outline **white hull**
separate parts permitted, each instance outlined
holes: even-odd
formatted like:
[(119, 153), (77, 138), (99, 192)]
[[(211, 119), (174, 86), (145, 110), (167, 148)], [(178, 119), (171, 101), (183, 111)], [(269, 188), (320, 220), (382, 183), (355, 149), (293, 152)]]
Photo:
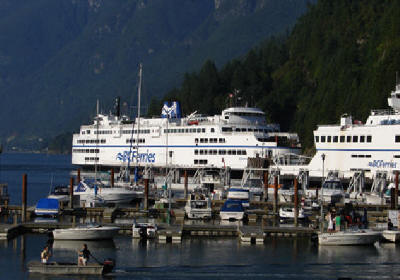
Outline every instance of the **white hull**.
[(243, 220), (244, 214), (244, 212), (236, 212), (220, 211), (220, 218), (223, 220)]
[(384, 240), (395, 243), (399, 241), (400, 239), (400, 231), (396, 230), (384, 230), (382, 233)]
[(212, 214), (212, 212), (211, 208), (207, 209), (194, 209), (189, 207), (185, 207), (185, 212), (188, 218), (191, 219), (204, 219), (211, 218)]
[(58, 239), (63, 240), (92, 240), (111, 239), (118, 233), (119, 229), (118, 227), (84, 227), (80, 228), (76, 228), (62, 229), (57, 229), (53, 231), (53, 236), (56, 241)]
[[(99, 114), (93, 124), (81, 126), (79, 134), (73, 134), (72, 153), (72, 164), (76, 165), (93, 167), (96, 161), (98, 166), (115, 167), (127, 165), (128, 161), (134, 163), (138, 162), (141, 166), (164, 167), (165, 165), (189, 168), (209, 167), (220, 168), (227, 166), (233, 169), (244, 169), (247, 165), (247, 158), (252, 157), (270, 157), (280, 154), (291, 153), (300, 154), (301, 150), (297, 134), (279, 132), (279, 126), (274, 124), (266, 124), (265, 115), (259, 108), (236, 107), (224, 110), (221, 115), (205, 117), (196, 115), (192, 115), (185, 118), (144, 118), (136, 119), (134, 126), (126, 116), (105, 115)], [(136, 132), (140, 120), (140, 133)], [(168, 149), (168, 158), (165, 150)], [(139, 143), (136, 142), (139, 137)]]
[(371, 245), (380, 240), (381, 236), (381, 232), (365, 231), (349, 231), (345, 232), (323, 233), (318, 233), (318, 241), (319, 245)]

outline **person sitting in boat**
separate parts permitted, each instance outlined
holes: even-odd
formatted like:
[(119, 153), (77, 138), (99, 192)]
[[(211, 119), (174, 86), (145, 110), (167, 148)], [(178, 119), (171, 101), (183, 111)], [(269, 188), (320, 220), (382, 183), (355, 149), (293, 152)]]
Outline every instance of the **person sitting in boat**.
[(388, 219), (387, 229), (389, 230), (393, 230), (394, 229), (393, 222), (392, 224), (391, 219)]
[(91, 254), (87, 247), (87, 244), (83, 244), (82, 250), (79, 251), (78, 264), (79, 265), (81, 265), (86, 266), (89, 259), (89, 257)]
[(48, 245), (46, 245), (41, 253), (41, 261), (43, 264), (47, 264), (49, 259), (51, 255)]

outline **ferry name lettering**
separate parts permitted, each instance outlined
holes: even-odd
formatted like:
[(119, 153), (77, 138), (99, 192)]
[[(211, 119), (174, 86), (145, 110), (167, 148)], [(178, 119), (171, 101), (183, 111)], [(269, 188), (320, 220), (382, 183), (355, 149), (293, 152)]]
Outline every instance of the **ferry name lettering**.
[(137, 152), (136, 150), (134, 151), (126, 151), (118, 153), (116, 157), (117, 159), (123, 162), (127, 162), (128, 160), (133, 161), (134, 161), (138, 160), (139, 162), (150, 163), (154, 163), (155, 161), (155, 153), (149, 153), (148, 149), (145, 153), (139, 153), (137, 156)]
[(382, 160), (374, 160), (368, 163), (369, 168), (370, 167), (381, 168), (396, 168), (397, 163), (395, 162), (385, 162)]

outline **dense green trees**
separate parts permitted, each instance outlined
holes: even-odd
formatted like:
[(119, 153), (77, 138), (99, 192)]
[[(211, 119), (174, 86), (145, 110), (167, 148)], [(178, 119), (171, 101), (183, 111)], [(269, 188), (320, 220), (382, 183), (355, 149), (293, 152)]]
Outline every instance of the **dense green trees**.
[(271, 38), (260, 46), (251, 50), (246, 56), (229, 62), (218, 71), (211, 61), (207, 61), (198, 73), (186, 74), (182, 86), (166, 95), (164, 99), (177, 99), (181, 101), (185, 111), (197, 110), (201, 113), (216, 113), (225, 107), (228, 93), (236, 89), (250, 105), (258, 106), (265, 110), (270, 121), (279, 123), (283, 129), (298, 132), (305, 148), (312, 147), (312, 133), (317, 124), (337, 123), (340, 115), (344, 113), (351, 113), (356, 119), (364, 120), (372, 108), (385, 108), (387, 95), (394, 88), (396, 71), (400, 69), (400, 1), (372, 0), (367, 1), (357, 0), (320, 0), (314, 5), (310, 5), (309, 11), (301, 18), (288, 36)]

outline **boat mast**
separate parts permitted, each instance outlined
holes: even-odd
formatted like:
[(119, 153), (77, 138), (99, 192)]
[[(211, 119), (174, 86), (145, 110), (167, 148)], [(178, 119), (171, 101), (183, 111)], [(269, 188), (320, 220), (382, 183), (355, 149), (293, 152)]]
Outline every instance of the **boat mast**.
[(97, 179), (97, 162), (98, 154), (97, 149), (98, 151), (99, 135), (99, 101), (97, 98), (96, 107), (96, 139), (95, 156), (95, 182)]
[(136, 172), (139, 165), (139, 143), (140, 125), (140, 118), (141, 100), (141, 93), (142, 75), (142, 63), (140, 63), (139, 68), (139, 76), (138, 95), (138, 104), (137, 123), (137, 135), (136, 148), (137, 152), (136, 157)]

